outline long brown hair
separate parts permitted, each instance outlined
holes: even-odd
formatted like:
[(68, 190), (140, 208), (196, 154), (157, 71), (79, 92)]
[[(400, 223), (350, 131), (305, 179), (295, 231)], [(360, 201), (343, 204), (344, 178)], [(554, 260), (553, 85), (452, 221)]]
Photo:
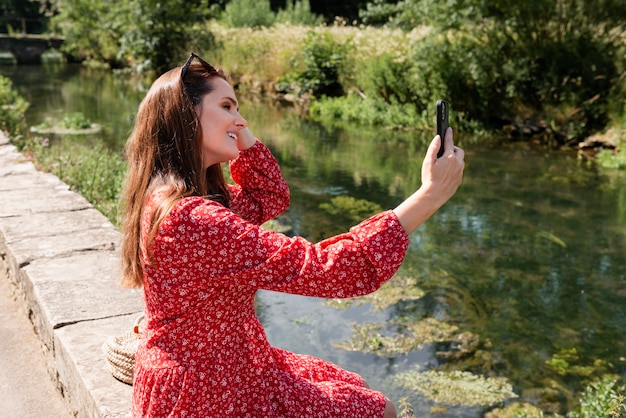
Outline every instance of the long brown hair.
[(212, 80), (217, 76), (229, 81), (222, 71), (204, 63), (191, 63), (182, 79), (180, 66), (165, 73), (155, 81), (139, 106), (134, 127), (126, 143), (125, 150), (128, 166), (121, 198), (121, 212), (125, 215), (122, 226), (123, 239), (122, 246), (122, 287), (139, 287), (143, 285), (142, 244), (141, 222), (146, 200), (150, 196), (156, 199), (149, 230), (145, 232), (148, 246), (158, 230), (159, 225), (178, 201), (187, 196), (204, 196), (229, 206), (229, 194), (220, 163), (203, 169), (201, 151), (202, 131), (194, 106), (205, 96), (213, 90)]

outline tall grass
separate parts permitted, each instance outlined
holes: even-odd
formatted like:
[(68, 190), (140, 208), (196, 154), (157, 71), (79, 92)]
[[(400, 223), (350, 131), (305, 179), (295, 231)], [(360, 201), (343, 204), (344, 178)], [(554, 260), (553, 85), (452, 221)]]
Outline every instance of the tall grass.
[(12, 141), (24, 155), (33, 161), (38, 169), (54, 174), (71, 187), (70, 189), (83, 196), (97, 209), (107, 217), (114, 225), (119, 226), (118, 207), (119, 195), (126, 168), (126, 163), (122, 155), (107, 148), (101, 143), (92, 144), (83, 136), (68, 136), (60, 141), (51, 141), (48, 137), (34, 136), (16, 138)]
[(287, 23), (276, 24), (270, 27), (244, 28), (231, 28), (214, 20), (207, 23), (206, 30), (213, 32), (218, 47), (214, 50), (205, 53), (233, 75), (243, 77), (271, 87), (279, 77), (294, 71), (304, 71), (304, 46), (311, 33), (321, 36), (327, 33), (339, 45), (350, 45), (350, 60), (353, 66), (345, 69), (346, 74), (361, 69), (376, 57), (391, 53), (392, 60), (403, 61), (408, 57), (411, 45), (423, 38), (428, 31), (424, 26), (405, 33), (400, 29), (347, 26), (343, 25), (325, 26), (315, 26), (295, 25)]

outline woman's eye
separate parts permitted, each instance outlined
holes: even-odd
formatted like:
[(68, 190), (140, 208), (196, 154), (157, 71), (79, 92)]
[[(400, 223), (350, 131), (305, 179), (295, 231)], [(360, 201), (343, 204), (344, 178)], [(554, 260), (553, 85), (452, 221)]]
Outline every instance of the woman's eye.
[(223, 107), (224, 109), (229, 110), (233, 107), (229, 104), (224, 104)]

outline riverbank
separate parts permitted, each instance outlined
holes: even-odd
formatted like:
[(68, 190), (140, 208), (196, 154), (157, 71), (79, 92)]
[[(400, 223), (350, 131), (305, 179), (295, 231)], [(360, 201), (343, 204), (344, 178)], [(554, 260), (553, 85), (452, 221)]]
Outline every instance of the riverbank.
[(140, 292), (119, 287), (117, 250), (120, 236), (115, 227), (83, 197), (73, 192), (55, 176), (37, 171), (33, 164), (24, 158), (2, 133), (0, 133), (0, 243), (0, 268), (7, 276), (15, 293), (27, 312), (40, 341), (49, 374), (75, 416), (84, 417), (124, 417), (130, 415), (131, 387), (115, 379), (108, 370), (102, 346), (109, 337), (124, 334), (131, 329), (135, 319), (143, 310)]

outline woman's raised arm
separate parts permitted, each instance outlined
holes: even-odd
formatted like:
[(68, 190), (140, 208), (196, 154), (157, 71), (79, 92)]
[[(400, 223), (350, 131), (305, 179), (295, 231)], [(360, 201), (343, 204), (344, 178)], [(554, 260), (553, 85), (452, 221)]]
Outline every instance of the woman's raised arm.
[(446, 151), (443, 156), (437, 159), (437, 153), (439, 146), (439, 135), (435, 136), (428, 149), (422, 165), (422, 182), (421, 187), (393, 210), (406, 231), (409, 235), (450, 199), (455, 193), (462, 181), (464, 166), (464, 151), (453, 144), (452, 128), (448, 128), (445, 137), (445, 147)]

